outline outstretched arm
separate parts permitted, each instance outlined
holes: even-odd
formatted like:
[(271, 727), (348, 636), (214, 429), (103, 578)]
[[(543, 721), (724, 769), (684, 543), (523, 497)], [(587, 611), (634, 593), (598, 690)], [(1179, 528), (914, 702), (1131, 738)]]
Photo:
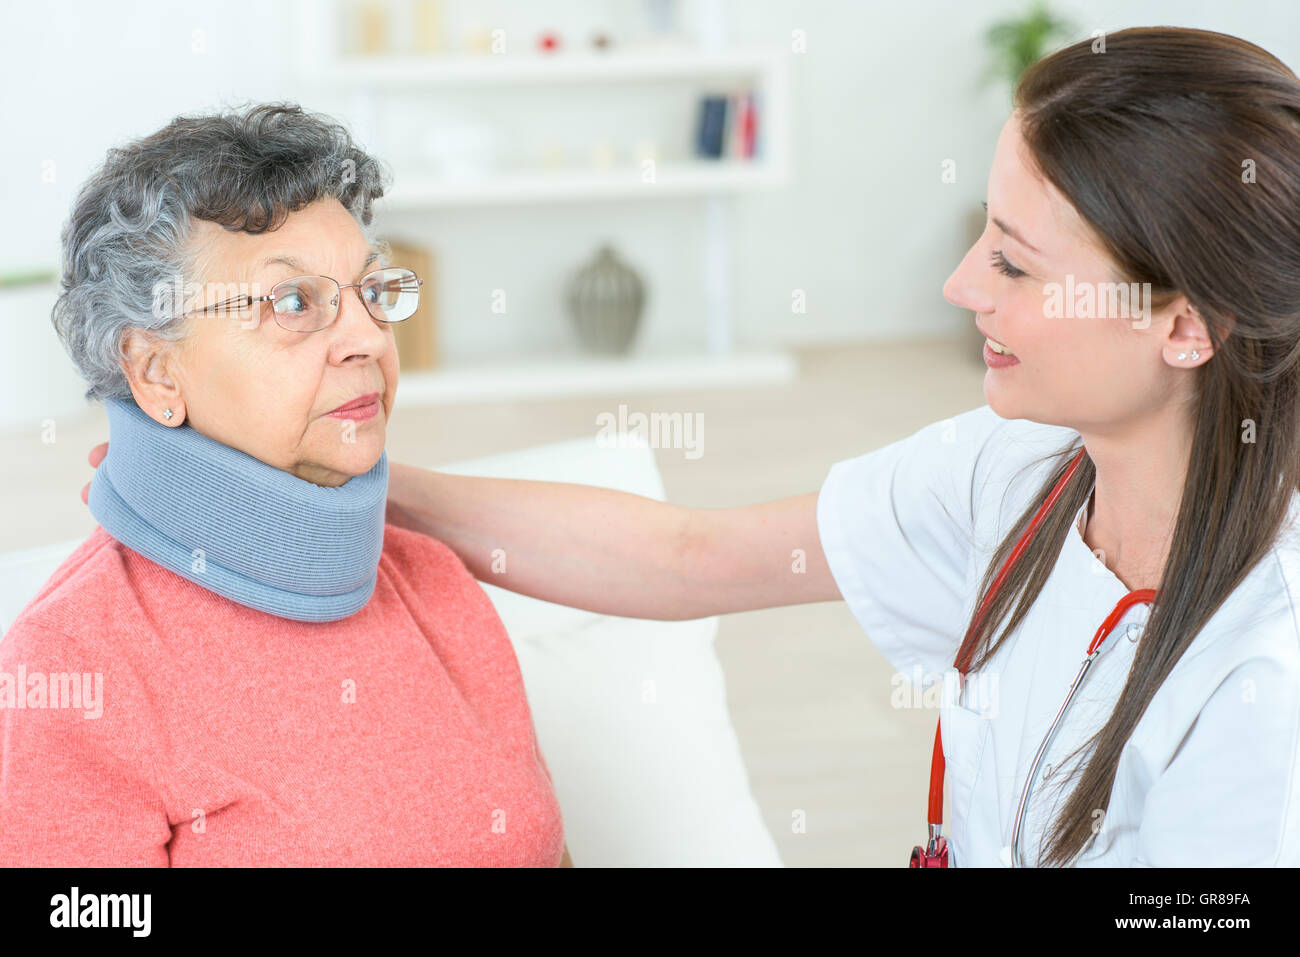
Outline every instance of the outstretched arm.
[(730, 612), (840, 598), (816, 533), (816, 493), (732, 509), (691, 509), (616, 490), (576, 484), (461, 476), (390, 462), (388, 521), (434, 537), (451, 547), (478, 579), (527, 595), (604, 614), (667, 620), (690, 619)]

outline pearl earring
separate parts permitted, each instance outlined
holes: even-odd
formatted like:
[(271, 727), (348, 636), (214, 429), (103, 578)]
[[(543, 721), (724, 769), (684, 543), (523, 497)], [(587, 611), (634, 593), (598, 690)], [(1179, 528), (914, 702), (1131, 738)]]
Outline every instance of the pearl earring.
[(165, 418), (169, 420), (173, 417), (174, 414), (170, 408), (166, 408), (164, 412)]

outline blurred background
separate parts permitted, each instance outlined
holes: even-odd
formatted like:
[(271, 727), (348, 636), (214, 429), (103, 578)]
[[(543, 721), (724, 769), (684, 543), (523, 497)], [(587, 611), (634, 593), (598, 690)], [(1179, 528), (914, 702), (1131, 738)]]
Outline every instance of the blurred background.
[[(691, 446), (655, 449), (670, 501), (701, 507), (734, 506), (817, 490), (829, 467), (981, 403), (984, 368), (971, 316), (944, 301), (940, 287), (982, 229), (985, 182), (1016, 74), (1041, 53), (1100, 31), (1164, 23), (1230, 32), (1259, 44), (1294, 67), (1300, 60), (1300, 9), (1287, 0), (1244, 2), (936, 2), (897, 4), (772, 0), (278, 0), (64, 2), (7, 5), (0, 66), (6, 135), (0, 165), (6, 228), (0, 232), (0, 437), (5, 505), (0, 552), (88, 535), (96, 524), (79, 500), (89, 447), (108, 438), (104, 411), (83, 401), (83, 386), (49, 326), (60, 259), (60, 231), (79, 186), (114, 145), (151, 133), (177, 115), (283, 99), (338, 117), (393, 171), (393, 187), (377, 207), (377, 233), (427, 281), (421, 314), (398, 328), (403, 372), (388, 445), (392, 458), (428, 466), (596, 433), (598, 415), (677, 411), (706, 426)], [(717, 640), (731, 711), (757, 800), (787, 865), (899, 865), (922, 836), (934, 712), (890, 708), (891, 670), (845, 607), (837, 603), (725, 616)], [(806, 811), (806, 831), (791, 828), (792, 808)]]

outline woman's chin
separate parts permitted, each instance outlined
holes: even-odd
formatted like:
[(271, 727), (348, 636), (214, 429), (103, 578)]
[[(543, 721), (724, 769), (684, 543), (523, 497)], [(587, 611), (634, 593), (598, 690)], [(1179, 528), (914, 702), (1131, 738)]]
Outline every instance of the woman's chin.
[(332, 449), (310, 462), (301, 464), (294, 472), (299, 477), (319, 485), (334, 486), (340, 485), (353, 477), (365, 474), (374, 468), (384, 451), (383, 434), (363, 437), (359, 432), (355, 442)]
[(991, 382), (991, 375), (986, 373), (983, 385), (983, 390), (986, 403), (997, 414), (1003, 418), (1012, 418), (1017, 417), (1007, 411), (1012, 404), (1009, 400), (1006, 390)]

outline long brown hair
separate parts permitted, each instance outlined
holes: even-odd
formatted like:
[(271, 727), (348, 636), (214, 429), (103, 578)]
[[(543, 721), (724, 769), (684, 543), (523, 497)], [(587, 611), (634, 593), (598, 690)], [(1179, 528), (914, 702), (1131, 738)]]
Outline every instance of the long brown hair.
[[(1037, 62), (1021, 75), (1015, 95), (1023, 139), (1037, 169), (1071, 202), (1128, 281), (1151, 282), (1153, 311), (1182, 293), (1206, 322), (1214, 349), (1211, 360), (1195, 370), (1193, 443), (1167, 562), (1126, 683), (1106, 724), (1070, 756), (1088, 750), (1076, 784), (1044, 840), (1039, 864), (1065, 865), (1087, 848), (1097, 809), (1106, 810), (1120, 754), (1154, 695), (1203, 626), (1273, 545), (1300, 481), (1300, 81), (1281, 61), (1240, 38), (1202, 30), (1155, 27), (1122, 30), (1104, 37), (1104, 53), (1094, 39), (1077, 42)], [(1092, 490), (1096, 469), (1087, 455), (977, 627), (973, 613), (971, 671), (979, 670), (1019, 625), (1044, 586), (1074, 520)], [(1061, 450), (1047, 480), (997, 548), (979, 589), (982, 597), (1033, 515), (1081, 445)]]

